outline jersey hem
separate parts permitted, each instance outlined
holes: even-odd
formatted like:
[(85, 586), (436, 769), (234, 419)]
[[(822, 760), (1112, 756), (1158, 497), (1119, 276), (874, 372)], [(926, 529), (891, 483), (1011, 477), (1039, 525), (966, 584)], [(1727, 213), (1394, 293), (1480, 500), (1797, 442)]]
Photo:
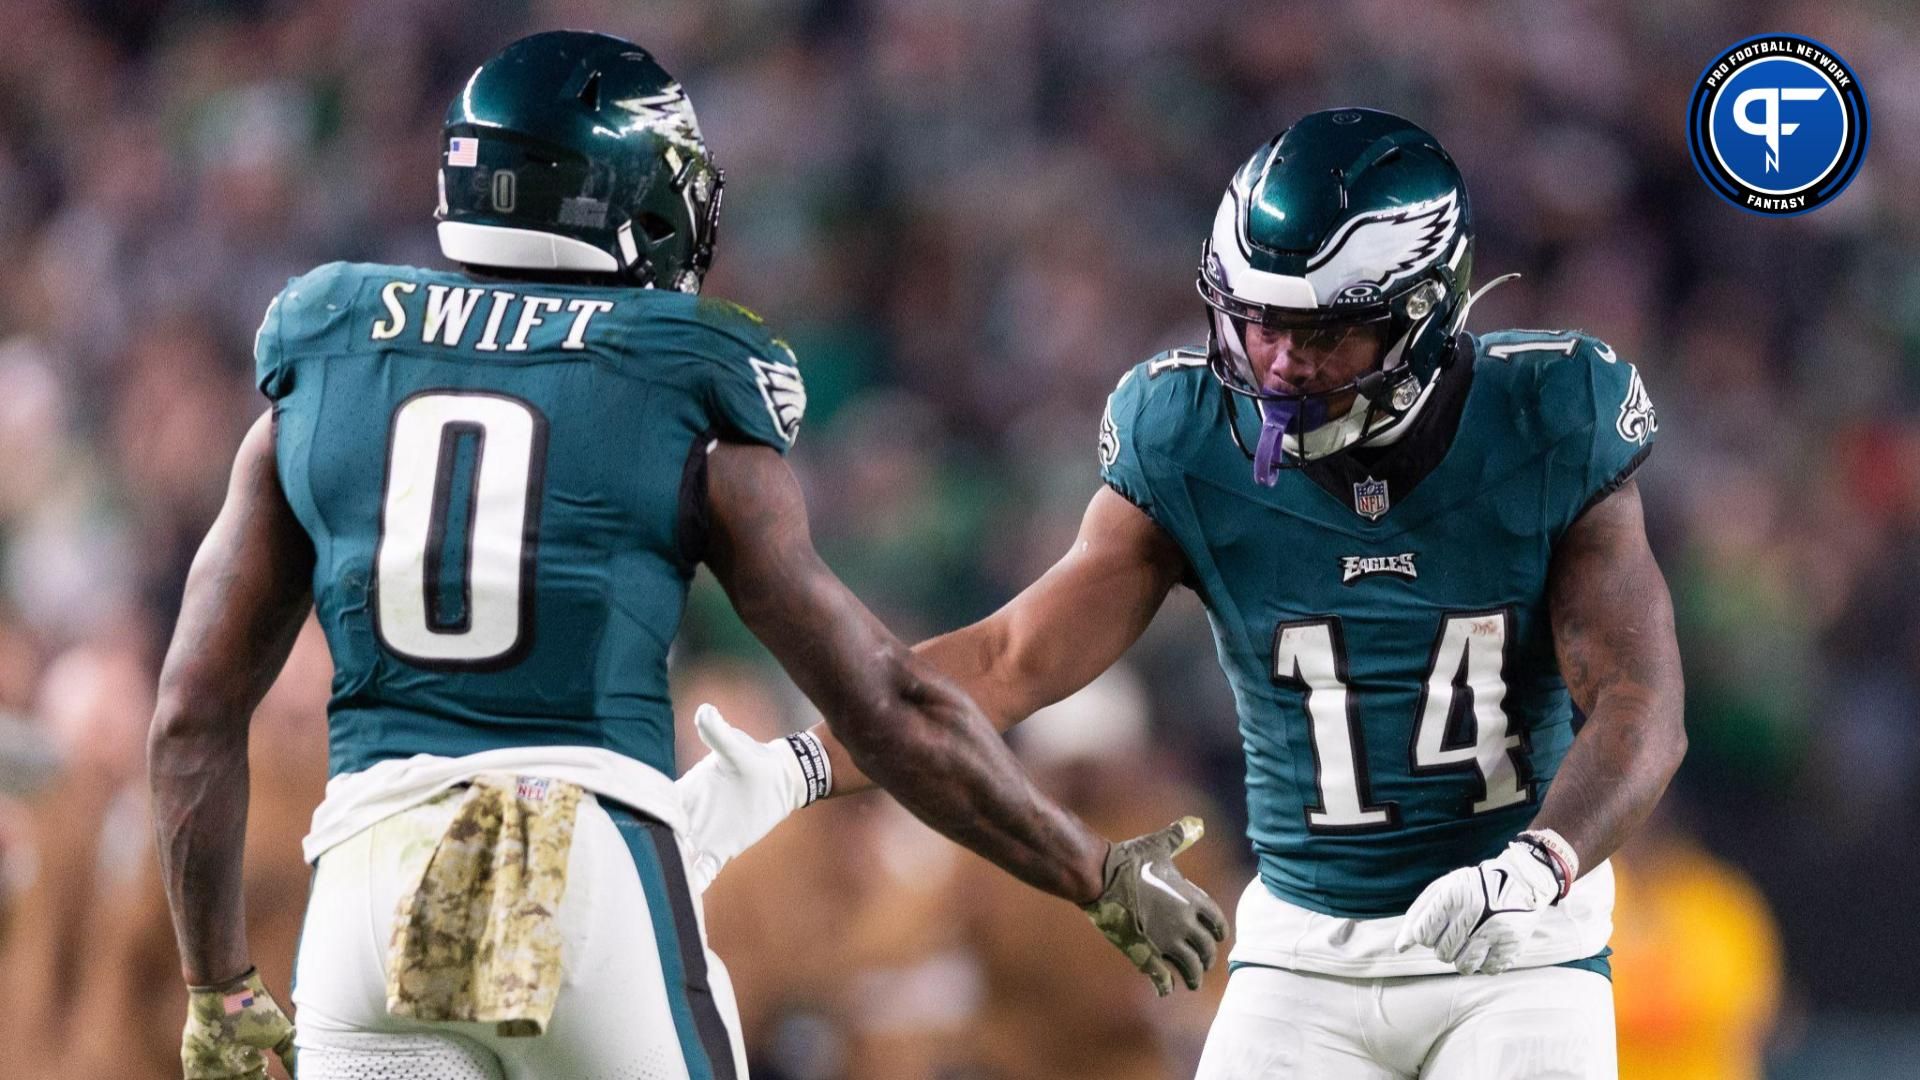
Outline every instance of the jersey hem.
[[(1405, 915), (1367, 918), (1332, 917), (1297, 905), (1272, 890), (1256, 875), (1242, 894), (1235, 917), (1237, 941), (1229, 958), (1230, 963), (1250, 963), (1287, 970), (1354, 978), (1394, 977), (1450, 973), (1456, 970), (1427, 947), (1401, 952), (1396, 943)], [(1514, 966), (1530, 968), (1556, 966), (1593, 957), (1606, 948), (1611, 935), (1614, 886), (1610, 864), (1604, 860), (1577, 883), (1565, 902), (1547, 910)]]
[(634, 758), (604, 748), (569, 746), (519, 746), (479, 752), (455, 758), (423, 754), (381, 761), (361, 771), (336, 775), (328, 781), (323, 799), (314, 812), (309, 832), (302, 842), (304, 859), (312, 865), (328, 850), (386, 818), (424, 803), (443, 791), (485, 773), (498, 772), (540, 776), (569, 782), (652, 816), (682, 835), (687, 829), (685, 814), (671, 777)]
[[(1451, 966), (1442, 971), (1402, 973), (1382, 971), (1374, 967), (1358, 974), (1330, 971), (1243, 959), (1231, 959), (1228, 964), (1228, 974), (1249, 967), (1294, 972), (1306, 971), (1315, 974), (1329, 974), (1341, 977), (1366, 978), (1383, 978), (1428, 975), (1441, 975), (1458, 974)], [(1545, 967), (1558, 967), (1592, 972), (1612, 981), (1610, 958), (1613, 951), (1609, 945), (1593, 955), (1557, 963), (1517, 963), (1510, 970), (1532, 970)]]

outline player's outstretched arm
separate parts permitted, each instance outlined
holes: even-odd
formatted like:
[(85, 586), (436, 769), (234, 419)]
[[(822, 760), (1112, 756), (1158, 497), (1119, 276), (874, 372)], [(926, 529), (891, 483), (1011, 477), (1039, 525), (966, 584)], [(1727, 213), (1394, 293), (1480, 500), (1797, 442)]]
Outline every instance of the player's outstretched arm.
[(1573, 847), (1580, 867), (1593, 867), (1612, 854), (1653, 809), (1680, 763), (1688, 743), (1683, 722), (1683, 678), (1669, 589), (1648, 545), (1638, 485), (1631, 481), (1587, 511), (1564, 535), (1555, 551), (1549, 579), (1549, 603), (1558, 662), (1574, 701), (1586, 715), (1586, 723), (1562, 763), (1532, 828), (1553, 830)]
[(1531, 826), (1494, 858), (1452, 872), (1429, 884), (1405, 915), (1396, 943), (1401, 950), (1424, 945), (1464, 974), (1496, 974), (1513, 965), (1546, 907), (1564, 896), (1582, 872), (1608, 857), (1655, 805), (1682, 758), (1687, 743), (1682, 723), (1682, 679), (1669, 592), (1647, 544), (1638, 489), (1631, 481), (1587, 511), (1558, 542), (1549, 576), (1549, 607), (1560, 666), (1573, 698), (1588, 716)]
[[(1003, 732), (1038, 709), (1071, 695), (1111, 665), (1137, 640), (1184, 569), (1184, 559), (1174, 542), (1141, 510), (1105, 486), (1091, 500), (1072, 548), (1043, 576), (1002, 609), (981, 622), (921, 644), (914, 651), (977, 703), (995, 728)], [(696, 834), (702, 838), (695, 857), (695, 875), (704, 887), (725, 863), (756, 842), (793, 811), (818, 798), (867, 790), (874, 787), (841, 740), (825, 726), (765, 744), (727, 725), (716, 711), (704, 705), (696, 716), (698, 734), (713, 752), (678, 782)]]
[[(1036, 887), (1080, 903), (1101, 932), (1151, 979), (1160, 994), (1170, 993), (1175, 969), (1190, 989), (1197, 989), (1225, 934), (1225, 917), (1211, 898), (1185, 880), (1171, 860), (1202, 835), (1199, 819), (1187, 818), (1153, 834), (1110, 846), (1036, 788), (973, 701), (890, 634), (821, 562), (812, 545), (800, 491), (786, 463), (768, 448), (721, 445), (709, 456), (708, 501), (714, 527), (708, 559), (742, 616), (824, 714), (850, 768), (871, 776), (926, 823)], [(759, 814), (757, 793), (800, 787), (796, 753), (777, 743), (763, 745), (726, 727), (713, 710), (702, 708), (699, 730), (715, 751), (677, 782), (706, 877), (806, 798), (772, 799), (771, 814)], [(755, 779), (759, 773), (776, 778), (770, 786)], [(1087, 668), (1082, 684), (1105, 663)]]
[(251, 715), (289, 653), (309, 606), (312, 548), (283, 497), (275, 469), (270, 413), (253, 424), (238, 452), (225, 503), (192, 563), (175, 632), (164, 663), (149, 740), (149, 767), (159, 859), (186, 978), (194, 992), (182, 1052), (187, 1077), (236, 1076), (257, 1063), (261, 1050), (275, 1050), (291, 1068), (292, 1028), (254, 974), (248, 957), (242, 899), (242, 857), (248, 794), (247, 738)]
[(973, 703), (895, 638), (837, 578), (815, 552), (798, 483), (784, 460), (768, 448), (721, 442), (708, 462), (709, 562), (746, 625), (764, 642), (825, 717), (857, 766), (874, 777), (926, 823), (1039, 889), (1083, 904), (1100, 893), (1108, 843), (1038, 791)]
[[(1104, 485), (1091, 500), (1071, 549), (1036, 581), (998, 611), (979, 622), (919, 644), (913, 651), (955, 682), (977, 702), (998, 731), (1008, 730), (1035, 712), (1078, 691), (1113, 664), (1141, 637), (1167, 596), (1185, 573), (1184, 557), (1174, 540), (1140, 509)], [(833, 767), (833, 795), (849, 794), (872, 786), (833, 738), (822, 732), (822, 741)]]

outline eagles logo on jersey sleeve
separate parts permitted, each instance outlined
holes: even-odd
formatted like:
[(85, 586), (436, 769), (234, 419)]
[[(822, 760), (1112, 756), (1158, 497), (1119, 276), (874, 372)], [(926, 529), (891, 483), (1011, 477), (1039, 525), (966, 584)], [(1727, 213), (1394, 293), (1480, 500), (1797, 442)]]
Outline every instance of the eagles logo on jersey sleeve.
[(712, 363), (711, 395), (717, 429), (726, 437), (763, 444), (784, 453), (796, 440), (807, 403), (805, 386), (794, 352), (784, 340), (773, 336), (757, 315), (729, 301), (702, 298), (695, 305), (695, 324), (700, 341), (691, 350), (705, 355)]

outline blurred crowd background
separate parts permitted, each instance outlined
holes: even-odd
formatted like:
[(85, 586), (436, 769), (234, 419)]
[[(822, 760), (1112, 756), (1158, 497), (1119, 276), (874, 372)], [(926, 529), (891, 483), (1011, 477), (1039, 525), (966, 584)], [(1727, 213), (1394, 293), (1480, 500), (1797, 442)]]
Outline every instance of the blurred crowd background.
[[(218, 506), (233, 448), (263, 403), (250, 384), (249, 341), (266, 303), (289, 277), (333, 258), (438, 264), (431, 219), (440, 120), (451, 93), (484, 55), (533, 28), (592, 27), (640, 40), (685, 82), (729, 182), (712, 292), (742, 301), (783, 331), (800, 353), (812, 401), (796, 454), (823, 553), (903, 637), (918, 638), (986, 614), (1062, 553), (1098, 480), (1094, 438), (1103, 397), (1128, 365), (1205, 333), (1192, 273), (1216, 200), (1236, 163), (1301, 112), (1344, 103), (1389, 107), (1433, 129), (1467, 174), (1479, 229), (1478, 274), (1525, 273), (1475, 310), (1475, 325), (1586, 328), (1638, 363), (1661, 414), (1660, 448), (1641, 475), (1651, 533), (1680, 610), (1693, 750), (1655, 824), (1624, 853), (1615, 969), (1627, 1077), (1910, 1076), (1920, 1069), (1920, 864), (1911, 858), (1920, 822), (1920, 394), (1920, 16), (1896, 0), (1786, 3), (1148, 0), (500, 0), (0, 0), (0, 762), (0, 873), (0, 1075), (162, 1077), (174, 1069), (183, 997), (146, 825), (143, 747), (155, 672), (193, 548)], [(1219, 987), (1161, 1004), (1070, 908), (1030, 894), (934, 837), (882, 796), (811, 808), (725, 874), (708, 897), (712, 939), (735, 972), (758, 1076), (774, 1080), (1153, 1078), (1188, 1075)], [(1117, 673), (1032, 726), (1019, 747), (1049, 786), (1111, 835), (1129, 835), (1198, 809), (1214, 824), (1191, 873), (1226, 900), (1250, 875), (1232, 707), (1199, 603), (1181, 593)], [(1872, 107), (1873, 143), (1854, 187), (1810, 217), (1762, 219), (1722, 203), (1694, 176), (1685, 147), (1684, 102), (1702, 66), (1723, 45), (1768, 30), (1816, 36), (1854, 65)], [(256, 959), (284, 989), (307, 881), (296, 847), (324, 779), (325, 648), (310, 634), (256, 722), (248, 880)], [(702, 576), (675, 659), (676, 700), (709, 701), (764, 735), (808, 722), (808, 710)]]

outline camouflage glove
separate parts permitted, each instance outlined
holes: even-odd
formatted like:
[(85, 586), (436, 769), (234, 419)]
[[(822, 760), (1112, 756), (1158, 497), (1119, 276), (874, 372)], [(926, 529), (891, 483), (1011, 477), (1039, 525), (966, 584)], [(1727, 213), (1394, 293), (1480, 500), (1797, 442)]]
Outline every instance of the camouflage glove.
[(295, 1071), (294, 1026), (272, 997), (255, 968), (243, 975), (218, 986), (189, 987), (189, 1012), (181, 1049), (185, 1080), (263, 1080), (268, 1076), (262, 1050), (272, 1050), (291, 1077)]
[(1084, 907), (1096, 927), (1151, 980), (1159, 996), (1172, 993), (1171, 963), (1190, 990), (1199, 990), (1203, 974), (1215, 959), (1216, 944), (1225, 939), (1226, 921), (1220, 908), (1206, 893), (1186, 880), (1171, 861), (1204, 835), (1203, 821), (1188, 815), (1161, 831), (1113, 845), (1105, 863), (1105, 888), (1098, 898)]

